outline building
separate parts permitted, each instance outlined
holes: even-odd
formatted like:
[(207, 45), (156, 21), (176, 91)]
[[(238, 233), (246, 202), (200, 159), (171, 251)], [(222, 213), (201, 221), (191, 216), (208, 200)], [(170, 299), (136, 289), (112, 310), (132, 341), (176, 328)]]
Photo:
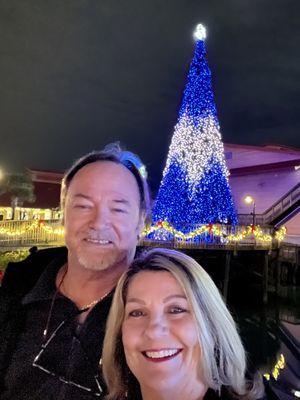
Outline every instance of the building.
[[(55, 172), (34, 170), (32, 169), (26, 169), (34, 185), (34, 190), (36, 198), (35, 203), (28, 203), (26, 202), (16, 207), (15, 216), (15, 220), (20, 220), (43, 219), (47, 220), (52, 219), (59, 219), (61, 214), (59, 209), (60, 193), (60, 185), (63, 174)], [(0, 220), (6, 220), (11, 219), (12, 213), (10, 196), (6, 193), (0, 196)]]
[(226, 160), (230, 173), (230, 182), (234, 199), (241, 222), (253, 212), (253, 204), (246, 204), (244, 200), (247, 195), (254, 198), (257, 223), (266, 224), (272, 224), (276, 226), (284, 225), (287, 229), (287, 235), (285, 240), (294, 243), (300, 243), (300, 149), (297, 149), (281, 146), (268, 145), (264, 146), (254, 146), (231, 144), (225, 144), (225, 152)]
[[(225, 155), (230, 174), (229, 179), (235, 204), (239, 215), (240, 224), (250, 224), (253, 219), (253, 211), (255, 211), (255, 223), (262, 225), (271, 224), (277, 226), (286, 226), (287, 230), (286, 241), (300, 244), (300, 149), (274, 145), (256, 146), (233, 144), (225, 144)], [(16, 209), (16, 219), (22, 220), (39, 219), (45, 220), (54, 219), (59, 219), (61, 215), (59, 208), (60, 184), (63, 174), (61, 173), (28, 169), (28, 173), (34, 183), (36, 200), (33, 204), (25, 203)], [(5, 193), (0, 198), (0, 218), (4, 220), (11, 218), (10, 198)], [(252, 197), (254, 203), (246, 204), (244, 200), (247, 195)]]

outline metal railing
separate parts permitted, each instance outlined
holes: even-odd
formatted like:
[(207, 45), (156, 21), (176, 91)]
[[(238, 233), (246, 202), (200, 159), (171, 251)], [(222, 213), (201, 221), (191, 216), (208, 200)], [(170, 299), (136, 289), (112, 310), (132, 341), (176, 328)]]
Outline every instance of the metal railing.
[(0, 221), (0, 247), (4, 248), (17, 247), (27, 247), (35, 245), (46, 246), (62, 245), (64, 242), (63, 230), (60, 220), (29, 220), (25, 221)]
[[(189, 239), (182, 239), (177, 235), (173, 235), (166, 232), (164, 238), (154, 232), (153, 237), (142, 237), (140, 241), (140, 245), (145, 246), (170, 246), (174, 248), (184, 249), (189, 248), (207, 248), (211, 247), (218, 248), (240, 248), (249, 246), (257, 248), (270, 248), (272, 245), (272, 240), (268, 242), (256, 236), (254, 232), (249, 231), (249, 226), (239, 225), (235, 226), (225, 225), (218, 225), (218, 230), (211, 229), (207, 229), (200, 234), (196, 235)], [(29, 247), (34, 245), (45, 246), (58, 246), (64, 244), (64, 237), (63, 228), (60, 220), (47, 220), (43, 221), (37, 220), (30, 220), (26, 221), (4, 221), (0, 222), (0, 248), (8, 248)], [(272, 227), (267, 226), (265, 227), (260, 227), (260, 234), (273, 237), (274, 231)], [(190, 225), (185, 227), (184, 232), (192, 232), (204, 226), (202, 225)], [(239, 237), (237, 241), (232, 236)]]
[(263, 214), (264, 224), (271, 224), (274, 219), (282, 214), (295, 204), (300, 200), (300, 183), (299, 183), (294, 187), (285, 195), (281, 198), (271, 207)]
[[(251, 225), (253, 222), (253, 215), (251, 214), (238, 214), (238, 219), (239, 225), (246, 225), (244, 226)], [(265, 223), (264, 214), (255, 214), (255, 225), (265, 226), (266, 224)]]
[[(153, 233), (150, 238), (149, 237), (142, 237), (140, 241), (140, 245), (144, 246), (169, 247), (181, 249), (205, 248), (224, 249), (240, 249), (250, 247), (260, 249), (269, 249), (273, 244), (274, 231), (273, 227), (268, 226), (259, 228), (261, 234), (260, 239), (255, 233), (257, 232), (249, 232), (249, 226), (241, 225), (217, 225), (218, 229), (216, 230), (207, 228), (204, 232), (189, 239), (183, 239), (178, 235), (169, 234), (166, 231), (164, 237), (160, 239), (160, 233), (157, 234)], [(185, 232), (194, 232), (204, 225), (186, 225), (183, 230)], [(272, 238), (269, 242), (262, 240), (262, 236)]]

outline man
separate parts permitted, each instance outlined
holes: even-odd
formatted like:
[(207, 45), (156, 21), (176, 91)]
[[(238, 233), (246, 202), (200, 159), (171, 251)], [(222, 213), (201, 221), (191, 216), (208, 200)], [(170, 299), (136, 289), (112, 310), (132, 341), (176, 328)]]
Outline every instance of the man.
[(145, 170), (139, 159), (131, 153), (122, 151), (118, 146), (113, 144), (101, 151), (88, 154), (76, 162), (64, 176), (61, 191), (61, 204), (64, 214), (65, 239), (67, 251), (63, 248), (43, 250), (32, 254), (23, 262), (8, 267), (3, 283), (1, 294), (1, 307), (0, 324), (2, 332), (0, 339), (0, 374), (1, 384), (0, 395), (1, 399), (57, 399), (86, 399), (103, 398), (104, 389), (99, 366), (106, 319), (111, 304), (112, 292), (120, 276), (133, 260), (139, 235), (149, 212), (149, 192), (145, 175)]

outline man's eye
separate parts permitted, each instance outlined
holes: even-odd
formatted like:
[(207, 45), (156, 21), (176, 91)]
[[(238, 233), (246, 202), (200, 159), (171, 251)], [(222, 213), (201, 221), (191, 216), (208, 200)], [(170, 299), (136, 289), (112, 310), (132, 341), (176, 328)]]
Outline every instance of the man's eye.
[(128, 313), (130, 314), (127, 314), (131, 317), (140, 317), (144, 315), (145, 315), (143, 311), (139, 310), (134, 310)]
[(113, 208), (113, 211), (119, 213), (126, 213), (126, 210), (119, 208)]
[(75, 204), (74, 207), (80, 209), (89, 209), (91, 206), (83, 204)]

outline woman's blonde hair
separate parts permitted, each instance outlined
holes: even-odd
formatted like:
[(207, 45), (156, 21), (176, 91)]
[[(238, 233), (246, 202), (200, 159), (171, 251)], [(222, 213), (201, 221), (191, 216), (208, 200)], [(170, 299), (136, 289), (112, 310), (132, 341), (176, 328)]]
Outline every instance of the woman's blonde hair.
[(131, 375), (127, 366), (122, 343), (122, 326), (128, 286), (133, 276), (142, 271), (167, 271), (172, 274), (182, 287), (190, 305), (196, 322), (197, 332), (201, 349), (201, 369), (205, 382), (210, 388), (220, 393), (223, 386), (227, 388), (234, 397), (252, 399), (251, 393), (258, 390), (248, 390), (248, 385), (245, 378), (246, 361), (245, 352), (235, 323), (222, 298), (215, 284), (205, 270), (192, 258), (180, 252), (173, 250), (156, 248), (142, 254), (122, 276), (117, 286), (107, 324), (102, 358), (103, 366), (103, 374), (109, 390), (108, 399), (112, 400), (125, 398), (135, 378)]

